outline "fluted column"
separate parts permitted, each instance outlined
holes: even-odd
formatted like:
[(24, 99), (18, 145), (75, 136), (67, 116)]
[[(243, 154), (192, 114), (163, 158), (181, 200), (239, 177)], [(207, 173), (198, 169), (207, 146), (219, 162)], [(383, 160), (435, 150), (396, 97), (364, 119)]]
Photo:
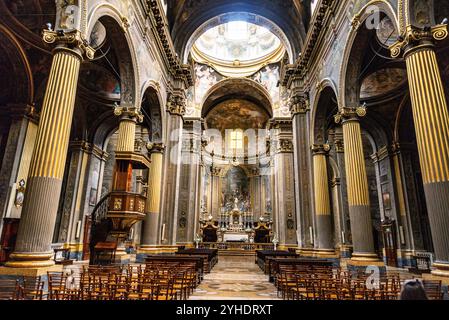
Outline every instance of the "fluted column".
[(360, 116), (364, 116), (367, 112), (361, 107), (356, 109), (344, 108), (334, 117), (337, 123), (342, 123), (345, 148), (345, 165), (347, 184), (348, 199), (353, 248), (352, 260), (367, 261), (377, 261), (378, 259), (374, 249), (373, 231), (370, 208), (369, 193), (368, 184), (359, 118)]
[(53, 52), (53, 59), (44, 99), (41, 114), (36, 141), (28, 174), (27, 187), (21, 219), (15, 249), (6, 265), (10, 267), (44, 267), (53, 265), (51, 246), (62, 183), (66, 159), (80, 66), (85, 53), (89, 58), (93, 58), (93, 50), (85, 46), (78, 31), (66, 33), (47, 30), (43, 32), (44, 42), (58, 44)]
[(145, 205), (146, 216), (144, 222), (142, 237), (142, 241), (141, 242), (143, 247), (157, 244), (158, 234), (158, 224), (161, 196), (163, 156), (165, 147), (162, 143), (152, 143), (148, 145), (151, 156), (151, 165), (148, 171), (148, 186), (146, 206)]
[(316, 228), (316, 235), (317, 243), (315, 243), (316, 252), (325, 254), (330, 253), (334, 253), (333, 244), (333, 230), (331, 220), (331, 210), (327, 166), (327, 161), (326, 157), (328, 152), (330, 149), (329, 145), (315, 145), (312, 147), (313, 157), (314, 187), (315, 210)]
[(434, 48), (434, 40), (444, 40), (448, 36), (447, 25), (439, 25), (424, 29), (409, 25), (401, 39), (391, 47), (392, 57), (399, 57), (402, 53), (406, 61), (413, 115), (415, 126), (418, 149), (430, 224), (436, 260), (433, 266), (437, 268), (432, 274), (444, 276), (449, 276), (449, 144), (449, 114), (442, 81)]
[[(136, 129), (137, 123), (143, 122), (143, 116), (140, 110), (132, 106), (116, 106), (113, 113), (120, 118), (118, 133), (118, 137), (116, 149), (116, 153), (132, 153), (135, 151)], [(112, 189), (114, 191), (123, 191), (132, 192), (132, 179), (131, 179), (133, 167), (132, 162), (128, 160), (117, 160), (115, 165)]]

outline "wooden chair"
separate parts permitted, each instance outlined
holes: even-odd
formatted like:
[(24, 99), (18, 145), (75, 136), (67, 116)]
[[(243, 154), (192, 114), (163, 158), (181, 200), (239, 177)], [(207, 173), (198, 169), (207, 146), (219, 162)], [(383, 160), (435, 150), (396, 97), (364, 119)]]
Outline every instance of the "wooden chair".
[(0, 300), (17, 300), (22, 299), (22, 292), (21, 288), (17, 279), (0, 279)]
[(431, 300), (443, 300), (442, 283), (440, 280), (423, 280), (422, 282), (427, 295), (430, 301)]
[(62, 272), (47, 272), (48, 284), (48, 299), (51, 300), (62, 300), (66, 289), (66, 279), (67, 281), (66, 275)]
[(41, 276), (37, 276), (39, 277), (22, 277), (21, 282), (21, 286), (23, 299), (28, 300), (43, 300), (44, 281), (41, 280)]

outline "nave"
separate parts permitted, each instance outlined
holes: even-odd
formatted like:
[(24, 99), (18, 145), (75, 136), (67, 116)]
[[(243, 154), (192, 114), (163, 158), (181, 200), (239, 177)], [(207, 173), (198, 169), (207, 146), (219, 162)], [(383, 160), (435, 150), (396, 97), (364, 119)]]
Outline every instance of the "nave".
[(278, 300), (275, 286), (268, 281), (268, 277), (261, 270), (255, 262), (254, 256), (225, 256), (220, 257), (218, 263), (210, 274), (205, 275), (205, 279), (190, 298), (192, 300)]

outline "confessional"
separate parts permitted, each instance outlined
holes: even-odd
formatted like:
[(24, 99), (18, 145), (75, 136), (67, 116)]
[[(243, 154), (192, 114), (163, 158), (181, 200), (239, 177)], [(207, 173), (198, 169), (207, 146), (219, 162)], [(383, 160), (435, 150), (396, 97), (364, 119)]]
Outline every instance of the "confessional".
[(386, 262), (388, 266), (397, 267), (397, 247), (396, 228), (396, 224), (394, 220), (387, 218), (382, 221), (382, 236), (384, 247), (386, 258)]

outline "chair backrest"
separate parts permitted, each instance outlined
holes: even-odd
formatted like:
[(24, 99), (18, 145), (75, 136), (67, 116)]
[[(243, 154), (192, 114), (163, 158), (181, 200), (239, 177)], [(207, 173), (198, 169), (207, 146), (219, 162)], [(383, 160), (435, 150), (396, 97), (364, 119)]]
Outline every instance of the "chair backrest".
[(42, 281), (41, 276), (35, 277), (27, 277), (23, 276), (21, 280), (22, 291), (23, 297), (26, 300), (43, 300), (44, 281)]
[(21, 287), (20, 287), (17, 279), (0, 279), (0, 300), (14, 300), (21, 299), (22, 294), (21, 291)]
[(443, 298), (442, 286), (442, 282), (439, 280), (423, 280), (422, 282), (427, 295), (430, 300), (442, 300)]

